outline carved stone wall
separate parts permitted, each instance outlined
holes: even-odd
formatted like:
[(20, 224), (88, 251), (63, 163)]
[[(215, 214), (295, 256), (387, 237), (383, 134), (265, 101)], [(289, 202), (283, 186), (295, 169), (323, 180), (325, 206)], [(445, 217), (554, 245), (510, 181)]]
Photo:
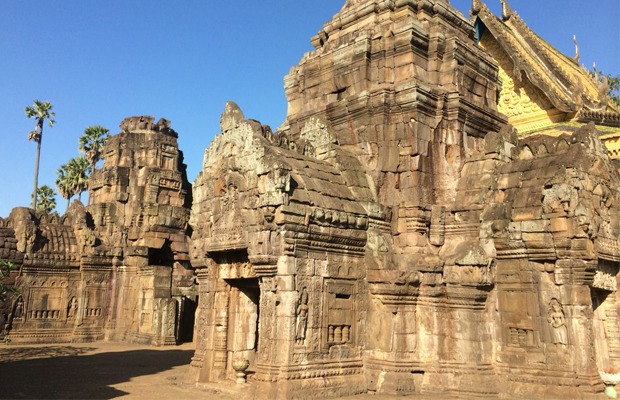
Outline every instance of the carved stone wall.
[(465, 156), (480, 146), (480, 137), (489, 130), (497, 130), (505, 120), (497, 111), (497, 91), (501, 88), (496, 65), (484, 51), (474, 45), (472, 24), (459, 13), (443, 1), (376, 1), (354, 2), (348, 1), (340, 12), (311, 39), (315, 49), (304, 56), (285, 78), (285, 90), (289, 105), (287, 117), (283, 126), (293, 138), (298, 137), (309, 118), (318, 117), (330, 125), (339, 144), (359, 157), (373, 178), (382, 204), (399, 207), (399, 218), (419, 218), (427, 204), (453, 201), (456, 178)]
[[(620, 369), (620, 331), (618, 327), (618, 277), (620, 269), (620, 177), (593, 125), (567, 128), (562, 135), (520, 138), (497, 109), (501, 69), (478, 43), (473, 25), (444, 0), (348, 0), (340, 12), (311, 40), (315, 46), (284, 79), (289, 108), (285, 123), (276, 131), (244, 116), (237, 104), (228, 103), (220, 119), (220, 133), (205, 152), (202, 169), (190, 190), (176, 139), (168, 121), (144, 117), (129, 117), (106, 146), (104, 167), (93, 174), (90, 189), (92, 202), (86, 207), (75, 201), (66, 216), (38, 216), (21, 207), (0, 223), (0, 254), (20, 267), (11, 278), (22, 291), (1, 307), (5, 334), (18, 341), (86, 340), (107, 339), (172, 344), (191, 334), (195, 307), (195, 352), (187, 377), (194, 382), (216, 382), (233, 379), (235, 360), (249, 360), (250, 392), (257, 398), (320, 398), (361, 393), (440, 393), (473, 397), (549, 397), (583, 398), (603, 392), (601, 377)], [(482, 10), (481, 2), (473, 1), (474, 12)], [(501, 28), (499, 19), (485, 22)], [(563, 95), (556, 93), (556, 109)]]
[(545, 396), (581, 397), (602, 392), (600, 373), (616, 371), (620, 346), (617, 309), (619, 177), (593, 125), (574, 129), (556, 138), (540, 136), (520, 140), (497, 109), (500, 68), (476, 41), (473, 25), (444, 1), (351, 1), (312, 39), (315, 49), (305, 55), (284, 80), (289, 107), (286, 122), (276, 131), (246, 118), (236, 105), (228, 102), (221, 119), (221, 132), (205, 152), (203, 168), (194, 185), (194, 200), (190, 220), (193, 230), (190, 257), (199, 274), (200, 296), (197, 346), (189, 378), (197, 382), (231, 380), (235, 358), (249, 359), (252, 388), (257, 398), (315, 398), (369, 392), (399, 394), (434, 392), (494, 397), (517, 393), (529, 398)]
[[(508, 386), (519, 390), (537, 385), (557, 386), (557, 393), (574, 396), (575, 385), (583, 385), (584, 392), (600, 390), (599, 371), (609, 372), (617, 369), (617, 329), (611, 327), (617, 319), (616, 296), (618, 265), (618, 176), (605, 151), (593, 124), (582, 128), (570, 136), (566, 135), (555, 138), (539, 136), (521, 142), (513, 149), (511, 161), (498, 169), (496, 185), (483, 212), (486, 228), (485, 236), (493, 241), (496, 253), (496, 279), (498, 318), (495, 322), (495, 335), (499, 344), (497, 354), (497, 371), (508, 371), (516, 365), (525, 366), (521, 374), (506, 374)], [(611, 324), (606, 323), (607, 315)]]
[(336, 393), (364, 392), (361, 355), (365, 328), (355, 316), (365, 314), (366, 310), (361, 294), (364, 289), (364, 247), (366, 242), (367, 210), (378, 206), (362, 166), (353, 155), (338, 147), (328, 126), (316, 120), (309, 121), (300, 140), (292, 140), (244, 117), (240, 109), (233, 103), (228, 103), (221, 119), (221, 133), (206, 152), (202, 171), (194, 184), (195, 198), (190, 221), (193, 228), (191, 257), (200, 277), (199, 283), (206, 291), (199, 306), (200, 324), (197, 330), (197, 349), (192, 376), (200, 380), (216, 380), (233, 377), (232, 360), (240, 357), (248, 359), (263, 396), (273, 396), (279, 389), (278, 382), (287, 382), (288, 390), (312, 395), (316, 386), (326, 384)]
[(34, 215), (30, 209), (16, 208), (0, 226), (0, 256), (15, 263), (19, 271), (13, 278), (19, 292), (3, 304), (3, 330), (13, 341), (24, 342), (84, 341), (103, 339), (145, 342), (160, 345), (192, 339), (194, 306), (197, 293), (189, 260), (187, 233), (191, 192), (176, 139), (177, 135), (164, 118), (155, 124), (153, 117), (129, 117), (121, 123), (121, 133), (110, 138), (104, 150), (104, 167), (92, 174), (90, 184), (90, 204), (86, 207), (76, 200), (65, 215)]

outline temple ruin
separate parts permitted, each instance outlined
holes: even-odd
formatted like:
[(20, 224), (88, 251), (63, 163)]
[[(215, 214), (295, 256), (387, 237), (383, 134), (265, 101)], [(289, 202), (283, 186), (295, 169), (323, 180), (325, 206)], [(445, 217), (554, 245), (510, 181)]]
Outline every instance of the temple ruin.
[(250, 389), (256, 398), (294, 399), (332, 397), (369, 392), (397, 394), (448, 393), (480, 397), (513, 396), (596, 397), (620, 370), (620, 337), (618, 287), (620, 268), (620, 178), (617, 161), (620, 139), (620, 113), (607, 96), (604, 83), (534, 34), (504, 0), (502, 17), (494, 16), (481, 0), (473, 0), (469, 19), (453, 8), (447, 0), (351, 0), (311, 39), (314, 47), (284, 79), (289, 113), (277, 131), (246, 116), (233, 101), (225, 105), (218, 134), (206, 150), (201, 171), (191, 187), (170, 122), (146, 117), (129, 117), (106, 146), (104, 167), (93, 175), (90, 185), (91, 205), (75, 202), (64, 217), (36, 215), (22, 207), (0, 222), (0, 255), (20, 266), (15, 281), (21, 290), (4, 315), (6, 331), (14, 341), (121, 340), (166, 345), (193, 339), (196, 348), (186, 380), (193, 383), (234, 380), (236, 360), (248, 360)]
[(160, 345), (192, 340), (197, 291), (193, 271), (189, 262), (188, 222), (191, 204), (191, 188), (186, 177), (182, 154), (178, 149), (177, 134), (163, 118), (155, 124), (153, 117), (130, 117), (121, 122), (121, 132), (106, 143), (103, 168), (93, 172), (89, 183), (90, 205), (86, 206), (75, 200), (65, 215), (35, 215), (31, 209), (15, 208), (6, 220), (0, 220), (1, 256), (17, 265), (20, 270), (14, 278), (20, 290), (12, 305), (4, 314), (4, 327), (12, 342), (52, 342), (106, 340), (122, 340)]

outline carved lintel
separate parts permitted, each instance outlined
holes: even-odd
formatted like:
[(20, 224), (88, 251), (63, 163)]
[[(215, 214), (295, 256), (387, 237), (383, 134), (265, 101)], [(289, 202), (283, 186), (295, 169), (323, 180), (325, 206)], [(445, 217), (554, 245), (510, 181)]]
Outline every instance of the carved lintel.
[[(420, 274), (416, 273), (407, 277), (400, 274), (400, 279), (388, 273), (384, 275), (384, 282), (379, 282), (371, 277), (373, 282), (369, 284), (370, 293), (380, 300), (386, 306), (391, 307), (394, 312), (398, 306), (405, 305), (413, 305), (417, 303), (420, 285)], [(395, 273), (399, 271), (388, 271)]]
[(252, 255), (248, 257), (250, 262), (253, 266), (253, 268), (257, 277), (268, 277), (275, 276), (277, 272), (277, 268), (278, 256), (268, 255)]

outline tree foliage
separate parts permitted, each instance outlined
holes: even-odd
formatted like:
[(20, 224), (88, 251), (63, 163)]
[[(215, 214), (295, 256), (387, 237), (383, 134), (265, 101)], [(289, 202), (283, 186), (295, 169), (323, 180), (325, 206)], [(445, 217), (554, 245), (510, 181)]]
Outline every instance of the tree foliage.
[(12, 286), (5, 283), (14, 269), (14, 264), (9, 261), (0, 258), (0, 301), (4, 302), (7, 298), (10, 293), (17, 293), (16, 289)]
[(88, 160), (83, 156), (78, 156), (68, 161), (67, 163), (60, 166), (57, 171), (57, 178), (55, 183), (62, 197), (68, 201), (68, 203), (73, 196), (80, 196), (88, 187), (90, 167)]
[(608, 82), (608, 93), (610, 100), (614, 101), (620, 108), (620, 76), (614, 76), (610, 74), (606, 75)]
[(51, 128), (55, 122), (54, 118), (55, 114), (52, 110), (52, 104), (48, 101), (35, 100), (32, 106), (25, 107), (25, 113), (27, 118), (35, 118), (35, 129), (30, 132), (28, 136), (28, 140), (34, 140), (37, 144), (37, 149), (35, 162), (34, 181), (34, 187), (32, 195), (32, 208), (36, 210), (37, 206), (38, 177), (40, 154), (44, 123), (46, 120)]
[(36, 142), (41, 142), (44, 123), (46, 119), (51, 128), (55, 122), (54, 118), (56, 114), (52, 111), (53, 105), (48, 101), (35, 100), (32, 106), (25, 107), (26, 118), (35, 118), (35, 129), (29, 133), (28, 140), (33, 140)]
[(37, 206), (36, 211), (42, 213), (48, 214), (52, 212), (56, 206), (56, 202), (55, 197), (56, 193), (49, 185), (44, 185), (39, 187), (37, 191)]
[(67, 210), (69, 206), (70, 200), (75, 194), (71, 180), (70, 171), (67, 164), (62, 164), (57, 170), (57, 177), (55, 183), (61, 197), (67, 200)]
[(615, 103), (616, 105), (620, 107), (620, 75), (607, 74), (602, 71), (598, 71), (594, 65), (594, 69), (590, 72), (596, 81), (604, 83), (606, 80), (607, 86), (607, 94), (611, 102)]
[(90, 164), (91, 172), (95, 170), (97, 162), (101, 159), (103, 149), (109, 137), (109, 130), (101, 125), (93, 125), (86, 128), (83, 135), (79, 139), (79, 151), (86, 155), (85, 156)]
[(90, 172), (91, 174), (90, 166), (88, 160), (83, 156), (73, 157), (67, 164), (71, 177), (71, 181), (73, 185), (74, 191), (77, 196), (81, 198), (81, 194), (88, 189), (89, 177)]

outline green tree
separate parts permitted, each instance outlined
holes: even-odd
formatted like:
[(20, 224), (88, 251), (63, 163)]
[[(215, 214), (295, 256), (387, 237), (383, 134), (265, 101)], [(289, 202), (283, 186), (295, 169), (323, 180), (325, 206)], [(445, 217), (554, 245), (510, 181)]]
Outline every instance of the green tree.
[(56, 206), (56, 202), (55, 197), (56, 193), (51, 187), (47, 185), (40, 186), (37, 191), (37, 206), (36, 211), (42, 213), (48, 214), (53, 211)]
[(608, 93), (610, 100), (616, 103), (620, 108), (620, 76), (614, 76), (610, 74), (606, 75), (608, 83)]
[(95, 171), (97, 162), (102, 158), (102, 153), (105, 145), (109, 137), (109, 130), (100, 125), (94, 125), (86, 128), (83, 135), (79, 139), (79, 151), (85, 155), (91, 166), (91, 171)]
[(90, 168), (88, 160), (83, 156), (79, 156), (71, 159), (66, 165), (68, 175), (68, 179), (74, 195), (77, 195), (81, 202), (81, 195), (88, 187)]
[(598, 71), (595, 64), (592, 71), (591, 69), (590, 73), (598, 83), (599, 82), (607, 83), (607, 93), (610, 100), (612, 102), (620, 108), (620, 75), (607, 74), (602, 71)]
[[(84, 154), (90, 165), (90, 174), (95, 171), (97, 162), (102, 158), (102, 153), (105, 145), (109, 137), (109, 130), (101, 125), (93, 125), (86, 128), (83, 135), (79, 139), (79, 151)], [(90, 204), (90, 195), (87, 203)]]
[(34, 140), (37, 144), (37, 149), (35, 162), (34, 181), (34, 188), (32, 196), (32, 207), (35, 211), (37, 208), (37, 200), (38, 178), (41, 145), (43, 133), (43, 126), (46, 119), (51, 128), (55, 122), (54, 118), (55, 114), (52, 110), (52, 104), (48, 101), (43, 102), (38, 100), (35, 100), (32, 106), (25, 107), (26, 118), (35, 118), (35, 129), (30, 132), (28, 136), (28, 140)]
[(57, 170), (57, 178), (55, 181), (56, 186), (60, 194), (63, 198), (67, 200), (67, 210), (68, 210), (70, 203), (71, 198), (76, 194), (75, 192), (71, 174), (68, 164), (62, 164)]
[(17, 293), (16, 289), (12, 286), (5, 283), (14, 269), (14, 264), (9, 261), (0, 258), (0, 301), (2, 302), (6, 301), (7, 298), (10, 293)]

